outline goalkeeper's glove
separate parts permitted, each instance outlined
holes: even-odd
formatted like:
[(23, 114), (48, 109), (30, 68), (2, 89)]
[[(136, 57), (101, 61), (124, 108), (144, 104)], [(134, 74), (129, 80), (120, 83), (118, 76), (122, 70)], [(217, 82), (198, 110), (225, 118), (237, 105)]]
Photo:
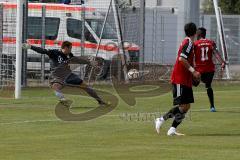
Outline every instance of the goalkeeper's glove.
[(98, 62), (96, 60), (92, 60), (91, 62), (90, 60), (90, 65), (94, 67), (98, 66)]
[(22, 46), (23, 49), (28, 50), (26, 49), (31, 49), (31, 45), (27, 43), (23, 43)]
[(90, 63), (91, 66), (94, 67), (98, 66), (98, 62), (97, 62), (95, 57), (91, 56), (89, 56), (88, 59)]

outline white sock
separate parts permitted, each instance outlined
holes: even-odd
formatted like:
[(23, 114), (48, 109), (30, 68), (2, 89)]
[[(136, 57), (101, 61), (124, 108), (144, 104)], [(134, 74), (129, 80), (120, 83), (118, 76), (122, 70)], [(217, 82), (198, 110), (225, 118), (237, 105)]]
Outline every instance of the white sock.
[(55, 94), (60, 100), (65, 98), (62, 92), (58, 91), (55, 91)]
[(160, 117), (160, 119), (161, 121), (165, 121), (163, 117)]

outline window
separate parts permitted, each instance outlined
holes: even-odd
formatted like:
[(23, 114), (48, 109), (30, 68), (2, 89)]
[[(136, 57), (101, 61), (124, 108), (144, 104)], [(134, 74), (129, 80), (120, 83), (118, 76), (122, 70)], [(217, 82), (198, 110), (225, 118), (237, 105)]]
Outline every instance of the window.
[(157, 0), (157, 6), (161, 6), (162, 4), (162, 0)]
[[(86, 20), (90, 26), (97, 35), (99, 37), (100, 37), (101, 31), (103, 26), (104, 20), (102, 19), (90, 19)], [(117, 39), (117, 33), (115, 29), (108, 23), (106, 23), (105, 27), (103, 32), (102, 39)]]
[[(42, 18), (40, 17), (28, 17), (28, 38), (31, 39), (41, 39), (42, 37)], [(45, 32), (46, 40), (55, 40), (57, 37), (59, 28), (60, 18), (58, 18), (46, 17), (45, 20), (46, 20), (45, 25), (46, 23), (46, 30)]]
[(67, 18), (67, 33), (70, 37), (74, 38), (81, 39), (82, 35), (82, 21), (74, 19), (69, 18), (68, 20)]
[[(76, 19), (68, 18), (67, 21), (67, 32), (68, 36), (69, 36), (73, 38), (81, 39), (82, 37), (82, 21)], [(96, 43), (96, 40), (95, 39), (86, 27), (85, 28), (85, 32), (84, 34), (86, 41), (90, 41), (91, 42)]]

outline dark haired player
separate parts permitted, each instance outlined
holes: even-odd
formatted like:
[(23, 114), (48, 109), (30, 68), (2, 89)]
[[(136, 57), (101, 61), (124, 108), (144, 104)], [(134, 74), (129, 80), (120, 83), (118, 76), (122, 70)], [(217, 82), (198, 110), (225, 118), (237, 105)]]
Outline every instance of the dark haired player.
[(42, 54), (46, 54), (50, 58), (51, 72), (52, 81), (50, 83), (52, 88), (55, 92), (55, 94), (58, 98), (64, 105), (69, 106), (71, 103), (71, 101), (66, 99), (61, 90), (65, 84), (73, 85), (77, 85), (81, 87), (80, 88), (86, 91), (89, 95), (97, 100), (100, 105), (105, 105), (105, 103), (97, 94), (91, 87), (87, 86), (79, 76), (73, 73), (72, 72), (70, 68), (69, 64), (73, 63), (84, 64), (89, 64), (93, 66), (97, 66), (97, 62), (87, 58), (88, 57), (73, 57), (75, 56), (71, 53), (72, 47), (72, 43), (68, 41), (64, 41), (61, 46), (61, 50), (53, 49), (49, 49), (49, 50), (34, 46), (31, 45), (26, 43), (23, 44), (23, 48), (26, 49), (31, 49), (36, 52)]
[(174, 118), (172, 125), (169, 130), (168, 129), (167, 135), (171, 136), (174, 135), (185, 135), (180, 133), (179, 133), (175, 130), (185, 117), (185, 115), (190, 108), (190, 104), (195, 102), (194, 101), (194, 100), (192, 88), (192, 77), (196, 77), (194, 78), (198, 79), (200, 78), (200, 73), (196, 71), (195, 70), (192, 66), (193, 66), (193, 56), (194, 58), (193, 49), (193, 43), (197, 29), (195, 24), (193, 23), (187, 23), (184, 27), (185, 32), (186, 36), (184, 40), (182, 42), (179, 48), (177, 57), (171, 77), (171, 81), (173, 88), (173, 103), (174, 107), (168, 112), (163, 116), (155, 120), (155, 128), (158, 134), (159, 132), (160, 134), (160, 128), (163, 123), (170, 118)]
[(213, 54), (221, 64), (222, 69), (225, 68), (225, 63), (218, 51), (218, 50), (214, 41), (207, 39), (206, 38), (206, 29), (202, 27), (197, 29), (197, 39), (198, 39), (194, 44), (195, 64), (195, 68), (201, 75), (201, 80), (204, 84), (205, 82), (205, 87), (207, 91), (207, 93), (210, 103), (210, 111), (212, 112), (216, 112), (215, 106), (214, 103), (214, 96), (212, 86), (212, 82), (214, 75), (215, 70), (215, 66), (213, 62)]

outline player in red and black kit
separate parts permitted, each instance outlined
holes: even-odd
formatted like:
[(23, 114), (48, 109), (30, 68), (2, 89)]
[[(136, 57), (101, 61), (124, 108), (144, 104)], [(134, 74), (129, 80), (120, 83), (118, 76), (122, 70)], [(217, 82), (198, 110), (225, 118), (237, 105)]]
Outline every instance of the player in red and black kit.
[(194, 78), (198, 79), (200, 78), (200, 73), (196, 71), (195, 70), (192, 66), (193, 66), (193, 56), (194, 58), (193, 49), (193, 41), (195, 37), (196, 31), (197, 29), (195, 24), (193, 23), (187, 23), (184, 28), (186, 36), (186, 37), (182, 42), (179, 48), (178, 54), (171, 77), (171, 82), (173, 86), (173, 103), (174, 107), (167, 113), (163, 116), (159, 118), (156, 119), (155, 124), (155, 128), (158, 134), (160, 132), (160, 128), (164, 121), (165, 121), (170, 118), (174, 118), (172, 125), (172, 127), (168, 130), (167, 135), (171, 136), (172, 135), (182, 135), (184, 134), (177, 133), (176, 130), (177, 127), (182, 121), (185, 117), (185, 115), (190, 108), (190, 104), (195, 102), (194, 101), (194, 100), (192, 88), (192, 77), (196, 77)]
[(225, 68), (225, 63), (223, 59), (221, 57), (217, 49), (215, 42), (211, 40), (205, 38), (206, 36), (206, 29), (201, 27), (202, 28), (198, 28), (197, 33), (197, 39), (198, 39), (194, 44), (195, 64), (195, 68), (201, 75), (201, 80), (204, 84), (205, 82), (205, 87), (207, 91), (207, 94), (209, 98), (210, 104), (210, 111), (212, 112), (216, 112), (216, 110), (214, 104), (214, 97), (213, 90), (211, 86), (212, 81), (214, 76), (215, 69), (215, 65), (213, 62), (213, 55), (216, 57), (221, 64), (222, 69)]

